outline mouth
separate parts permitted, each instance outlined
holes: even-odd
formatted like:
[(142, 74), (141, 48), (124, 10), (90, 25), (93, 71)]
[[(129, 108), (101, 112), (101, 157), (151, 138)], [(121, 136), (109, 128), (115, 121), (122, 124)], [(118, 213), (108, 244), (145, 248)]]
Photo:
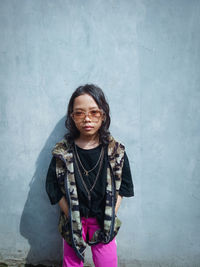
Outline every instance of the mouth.
[(90, 130), (94, 128), (91, 126), (84, 126), (83, 128), (86, 130)]

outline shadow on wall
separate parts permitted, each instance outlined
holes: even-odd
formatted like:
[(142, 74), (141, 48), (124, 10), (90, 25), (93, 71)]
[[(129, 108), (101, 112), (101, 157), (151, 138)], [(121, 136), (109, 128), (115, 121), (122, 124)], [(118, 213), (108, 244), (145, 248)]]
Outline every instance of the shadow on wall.
[(59, 208), (58, 205), (51, 205), (45, 189), (45, 182), (48, 169), (50, 162), (52, 156), (51, 151), (56, 143), (61, 140), (66, 132), (65, 123), (65, 117), (63, 117), (58, 123), (47, 140), (38, 157), (36, 163), (36, 169), (33, 177), (30, 183), (30, 190), (23, 211), (20, 223), (20, 231), (21, 235), (25, 237), (28, 241), (30, 245), (30, 249), (26, 258), (26, 263), (36, 264), (59, 265), (62, 260), (62, 239), (58, 231)]

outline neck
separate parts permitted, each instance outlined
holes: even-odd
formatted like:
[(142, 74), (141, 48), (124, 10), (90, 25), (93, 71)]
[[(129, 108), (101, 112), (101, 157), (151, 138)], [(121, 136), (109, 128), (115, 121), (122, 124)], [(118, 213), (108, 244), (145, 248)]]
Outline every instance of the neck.
[(89, 136), (81, 135), (75, 140), (75, 144), (84, 149), (90, 149), (98, 146), (99, 144), (99, 135), (97, 134), (93, 136)]

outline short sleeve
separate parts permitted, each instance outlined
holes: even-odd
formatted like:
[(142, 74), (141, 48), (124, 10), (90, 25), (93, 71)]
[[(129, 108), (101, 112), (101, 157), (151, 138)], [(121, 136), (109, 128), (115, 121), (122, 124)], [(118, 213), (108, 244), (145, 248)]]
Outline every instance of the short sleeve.
[(122, 171), (122, 180), (121, 185), (119, 191), (119, 195), (126, 197), (130, 197), (134, 196), (134, 187), (132, 179), (131, 171), (128, 158), (126, 153), (125, 151), (124, 158), (124, 163)]
[(63, 194), (59, 186), (56, 174), (56, 158), (54, 157), (52, 157), (48, 170), (46, 178), (46, 191), (50, 200), (51, 204), (53, 205), (59, 202), (59, 201), (63, 196)]

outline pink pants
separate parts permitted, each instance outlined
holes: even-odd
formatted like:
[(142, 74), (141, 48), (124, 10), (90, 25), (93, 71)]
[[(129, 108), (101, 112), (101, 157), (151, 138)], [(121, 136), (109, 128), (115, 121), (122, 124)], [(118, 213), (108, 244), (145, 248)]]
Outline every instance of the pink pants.
[[(112, 241), (107, 244), (100, 243), (96, 245), (92, 245), (91, 247), (93, 260), (95, 265), (95, 267), (117, 267), (117, 248), (115, 238)], [(74, 249), (68, 245), (66, 241), (63, 238), (63, 267), (83, 267), (83, 263), (78, 257), (74, 251)], [(86, 238), (87, 232), (90, 240), (92, 238), (93, 234), (96, 230), (100, 228), (96, 218), (83, 218), (81, 219), (82, 223), (82, 235), (84, 240), (86, 241)]]

